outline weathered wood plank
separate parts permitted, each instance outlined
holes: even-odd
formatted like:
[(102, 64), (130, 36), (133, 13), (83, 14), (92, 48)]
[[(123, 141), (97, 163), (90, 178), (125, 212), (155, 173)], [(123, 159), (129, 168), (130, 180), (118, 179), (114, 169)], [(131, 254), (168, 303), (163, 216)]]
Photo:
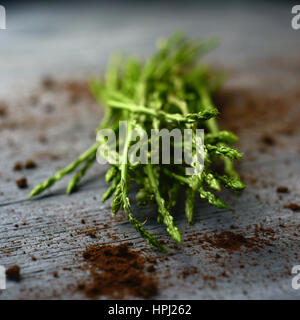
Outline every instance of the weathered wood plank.
[[(200, 7), (186, 9), (172, 8), (172, 15), (166, 16), (166, 8), (151, 7), (146, 16), (142, 8), (125, 11), (121, 9), (91, 10), (84, 14), (75, 8), (74, 15), (70, 17), (58, 11), (47, 14), (37, 9), (20, 13), (18, 19), (32, 17), (32, 24), (21, 36), (18, 27), (23, 23), (13, 16), (7, 34), (0, 34), (5, 48), (0, 51), (0, 75), (2, 99), (8, 102), (8, 116), (0, 120), (0, 264), (8, 267), (17, 263), (22, 269), (22, 279), (19, 283), (8, 281), (6, 290), (0, 293), (0, 299), (46, 299), (84, 299), (83, 295), (75, 290), (77, 283), (89, 275), (76, 267), (83, 263), (79, 252), (91, 244), (130, 241), (148, 254), (148, 248), (125, 219), (111, 220), (109, 204), (101, 204), (100, 199), (106, 187), (103, 177), (104, 168), (96, 164), (81, 183), (78, 191), (71, 196), (65, 196), (66, 178), (42, 196), (30, 202), (26, 199), (29, 189), (19, 190), (14, 181), (25, 174), (31, 188), (72, 160), (94, 142), (94, 131), (102, 114), (97, 105), (87, 98), (73, 103), (68, 90), (41, 90), (36, 82), (46, 71), (57, 74), (57, 78), (72, 77), (81, 73), (85, 75), (104, 68), (107, 56), (115, 48), (147, 54), (152, 50), (153, 40), (162, 33), (168, 33), (183, 26), (192, 34), (219, 34), (225, 45), (210, 59), (235, 70), (227, 88), (254, 87), (284, 95), (298, 83), (299, 77), (291, 66), (276, 66), (266, 63), (268, 55), (289, 57), (299, 46), (295, 33), (278, 23), (278, 16), (288, 23), (287, 15), (279, 8), (254, 7), (246, 9), (235, 7), (225, 15), (223, 11)], [(242, 131), (241, 142), (247, 157), (239, 169), (247, 179), (252, 176), (265, 180), (265, 186), (249, 184), (247, 190), (238, 198), (226, 192), (224, 196), (231, 209), (221, 211), (210, 207), (203, 201), (197, 203), (196, 224), (191, 227), (187, 226), (181, 207), (176, 211), (176, 222), (184, 235), (184, 246), (173, 250), (174, 254), (156, 267), (161, 275), (159, 299), (182, 299), (299, 298), (299, 293), (291, 288), (291, 267), (299, 262), (300, 213), (283, 209), (283, 205), (291, 201), (299, 201), (300, 190), (299, 179), (300, 170), (298, 137), (289, 137), (289, 143), (282, 148), (275, 147), (272, 154), (257, 152), (261, 126), (257, 129)], [(254, 235), (253, 224), (261, 224), (276, 231), (276, 239), (271, 241), (271, 246), (265, 245), (257, 252), (244, 250), (232, 253), (211, 247), (204, 250), (195, 233), (209, 234), (232, 230), (232, 224), (250, 237)], [(146, 227), (165, 241), (169, 239), (163, 227), (155, 222), (155, 208), (135, 208), (135, 212), (141, 220), (148, 218)], [(12, 171), (13, 163), (32, 158), (39, 164), (37, 169), (18, 172)], [(291, 186), (293, 192), (280, 200), (275, 191), (278, 184)], [(41, 29), (45, 19), (36, 19), (38, 13), (45, 17), (58, 19), (54, 29)], [(197, 267), (199, 272), (183, 279), (182, 270)], [(96, 240), (89, 237), (86, 231), (91, 228), (96, 231)], [(27, 83), (16, 78), (22, 66), (21, 76)], [(221, 261), (215, 261), (216, 254), (222, 255)], [(54, 270), (59, 272), (59, 279), (53, 276)], [(14, 43), (19, 36), (24, 42)], [(117, 234), (119, 239), (113, 239), (111, 234)], [(271, 75), (273, 87), (268, 86)], [(78, 23), (74, 30), (74, 18)], [(33, 95), (39, 97), (36, 103)], [(110, 13), (114, 21), (108, 19)], [(62, 268), (71, 267), (71, 271)]]

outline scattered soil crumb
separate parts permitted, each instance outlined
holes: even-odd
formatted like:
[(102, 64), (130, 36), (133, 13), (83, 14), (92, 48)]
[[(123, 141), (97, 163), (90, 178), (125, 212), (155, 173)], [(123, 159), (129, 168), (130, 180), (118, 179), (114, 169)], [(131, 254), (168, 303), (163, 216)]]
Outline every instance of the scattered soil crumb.
[(66, 271), (72, 271), (72, 268), (70, 267), (63, 267), (63, 270)]
[(50, 152), (40, 152), (35, 154), (35, 158), (41, 159), (45, 159), (56, 160), (60, 159), (60, 155)]
[(195, 267), (191, 267), (189, 268), (185, 268), (182, 273), (183, 280), (184, 279), (185, 279), (189, 276), (195, 274), (199, 273), (198, 272), (198, 269)]
[(88, 230), (87, 233), (91, 238), (96, 238), (96, 231), (94, 230)]
[(59, 274), (56, 270), (54, 273), (53, 271), (53, 275), (55, 278), (59, 278)]
[(13, 167), (14, 172), (15, 171), (19, 171), (23, 169), (23, 166), (21, 162), (16, 162)]
[(17, 186), (21, 189), (27, 188), (28, 186), (27, 179), (24, 177), (21, 178), (16, 181)]
[(155, 267), (152, 265), (151, 265), (147, 267), (147, 271), (151, 273), (156, 271)]
[(7, 107), (4, 103), (0, 103), (0, 117), (5, 117), (7, 114)]
[(295, 203), (291, 203), (289, 204), (284, 206), (284, 208), (291, 209), (293, 211), (300, 211), (300, 205), (299, 205)]
[(20, 267), (17, 265), (15, 265), (6, 270), (6, 274), (7, 276), (10, 280), (19, 281), (20, 279)]
[(289, 191), (288, 187), (284, 186), (279, 186), (276, 191), (279, 193), (289, 193)]
[(43, 88), (49, 90), (49, 89), (53, 89), (56, 85), (56, 84), (55, 80), (51, 77), (49, 76), (45, 76), (42, 80), (42, 84)]
[(28, 169), (33, 169), (37, 167), (37, 164), (31, 159), (30, 159), (26, 161), (25, 164), (25, 168)]
[(252, 238), (247, 238), (243, 235), (238, 233), (234, 233), (230, 231), (224, 231), (224, 232), (217, 234), (213, 235), (212, 237), (206, 236), (205, 235), (205, 240), (215, 247), (225, 249), (229, 251), (233, 251), (238, 250), (243, 246), (244, 246), (248, 248), (252, 248), (256, 244), (256, 240)]
[(275, 145), (276, 143), (275, 139), (271, 136), (269, 135), (265, 135), (261, 137), (261, 141), (266, 145), (271, 146)]

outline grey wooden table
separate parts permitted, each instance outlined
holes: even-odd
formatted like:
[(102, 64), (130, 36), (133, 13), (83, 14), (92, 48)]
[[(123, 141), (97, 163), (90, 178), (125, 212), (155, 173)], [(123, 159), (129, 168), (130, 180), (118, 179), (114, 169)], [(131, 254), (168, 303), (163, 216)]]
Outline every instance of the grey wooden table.
[[(9, 267), (17, 263), (21, 268), (22, 280), (18, 282), (7, 281), (7, 290), (0, 291), (0, 299), (85, 299), (83, 295), (75, 290), (77, 283), (89, 275), (76, 267), (83, 263), (78, 253), (88, 245), (96, 243), (118, 243), (131, 240), (139, 249), (148, 248), (125, 219), (111, 220), (109, 204), (101, 204), (100, 198), (106, 187), (103, 177), (105, 169), (97, 164), (82, 182), (77, 193), (69, 197), (64, 194), (65, 180), (60, 182), (42, 197), (32, 201), (26, 199), (29, 189), (18, 189), (14, 181), (25, 175), (31, 188), (68, 163), (94, 141), (94, 131), (101, 117), (101, 111), (93, 101), (85, 97), (73, 102), (67, 89), (51, 90), (40, 89), (40, 78), (49, 73), (63, 86), (66, 80), (86, 81), (89, 75), (102, 74), (109, 54), (115, 50), (136, 53), (146, 56), (154, 50), (154, 43), (158, 36), (168, 35), (177, 29), (182, 29), (190, 35), (219, 36), (223, 44), (206, 60), (228, 70), (231, 75), (225, 90), (238, 92), (245, 88), (283, 99), (296, 90), (299, 83), (299, 61), (300, 33), (290, 28), (290, 6), (234, 5), (223, 7), (193, 5), (182, 7), (175, 5), (149, 6), (89, 7), (27, 7), (7, 8), (7, 30), (0, 32), (0, 100), (7, 105), (7, 115), (0, 118), (0, 264)], [(187, 226), (182, 212), (176, 213), (176, 222), (184, 235), (185, 243), (157, 267), (160, 279), (159, 299), (273, 299), (284, 298), (299, 299), (300, 292), (291, 288), (293, 265), (300, 264), (298, 253), (300, 248), (300, 214), (283, 208), (285, 203), (300, 201), (300, 185), (299, 136), (289, 136), (270, 152), (259, 151), (258, 139), (266, 127), (272, 129), (272, 123), (260, 123), (259, 119), (242, 132), (240, 145), (245, 153), (245, 159), (238, 168), (248, 182), (255, 177), (257, 184), (250, 184), (240, 197), (225, 192), (224, 197), (230, 206), (230, 210), (217, 210), (202, 202), (197, 204), (196, 224), (191, 227)], [(271, 242), (273, 247), (263, 246), (258, 252), (240, 251), (231, 253), (211, 247), (206, 250), (192, 240), (187, 240), (193, 233), (200, 232), (210, 234), (232, 229), (232, 224), (249, 237), (253, 235), (253, 224), (261, 224), (276, 231), (276, 236)], [(137, 209), (140, 219), (148, 217), (147, 228), (164, 239), (168, 239), (164, 227), (156, 223), (153, 209)], [(38, 163), (37, 169), (18, 172), (12, 170), (14, 163), (32, 158)], [(276, 191), (277, 185), (289, 185), (293, 191), (280, 200)], [(199, 272), (184, 278), (180, 276), (183, 270), (197, 267)], [(85, 234), (88, 227), (96, 230), (96, 239), (92, 239)], [(218, 253), (222, 255), (222, 263), (217, 263), (213, 257)], [(112, 239), (110, 234), (119, 234), (119, 240)], [(59, 272), (59, 279), (53, 276), (54, 271)], [(171, 270), (170, 278), (164, 277)], [(286, 116), (292, 118), (300, 113)], [(84, 217), (86, 225), (80, 223)]]

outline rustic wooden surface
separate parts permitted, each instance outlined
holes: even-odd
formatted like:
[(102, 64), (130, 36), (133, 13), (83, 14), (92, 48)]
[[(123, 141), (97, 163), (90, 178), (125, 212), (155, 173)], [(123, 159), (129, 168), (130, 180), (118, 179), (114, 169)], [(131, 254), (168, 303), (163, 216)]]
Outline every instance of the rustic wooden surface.
[[(297, 88), (299, 81), (299, 33), (290, 29), (290, 8), (277, 6), (270, 8), (260, 6), (216, 8), (212, 7), (189, 6), (184, 8), (174, 7), (64, 8), (12, 8), (8, 22), (8, 29), (0, 34), (0, 100), (8, 104), (8, 115), (0, 118), (0, 264), (8, 268), (17, 263), (21, 268), (21, 282), (8, 281), (6, 290), (0, 292), (0, 299), (85, 299), (84, 295), (75, 290), (78, 282), (87, 278), (89, 274), (75, 267), (82, 265), (81, 251), (90, 244), (130, 241), (147, 253), (148, 248), (125, 219), (111, 220), (109, 204), (101, 204), (100, 198), (106, 187), (103, 177), (104, 168), (96, 164), (81, 183), (78, 191), (71, 196), (64, 195), (67, 179), (63, 180), (35, 200), (27, 201), (28, 189), (18, 189), (14, 180), (26, 175), (30, 189), (68, 163), (94, 142), (94, 131), (101, 117), (101, 110), (88, 96), (75, 101), (68, 89), (64, 89), (65, 79), (86, 80), (88, 75), (100, 73), (104, 70), (108, 54), (116, 49), (146, 55), (153, 50), (154, 39), (180, 28), (191, 34), (218, 35), (224, 44), (207, 60), (230, 70), (231, 76), (226, 89), (254, 88), (284, 97)], [(298, 254), (300, 247), (300, 214), (283, 208), (284, 203), (300, 201), (300, 185), (299, 136), (286, 137), (281, 147), (275, 147), (271, 153), (257, 151), (261, 124), (256, 131), (254, 125), (251, 130), (242, 132), (241, 143), (246, 158), (238, 168), (246, 178), (257, 177), (264, 186), (251, 184), (239, 198), (226, 192), (223, 196), (230, 206), (231, 210), (217, 210), (202, 202), (197, 203), (196, 224), (191, 227), (187, 226), (182, 210), (176, 211), (176, 222), (183, 233), (184, 244), (167, 260), (157, 266), (160, 275), (160, 292), (157, 299), (299, 299), (300, 292), (291, 288), (291, 267), (300, 263)], [(265, 227), (275, 229), (278, 237), (272, 243), (271, 252), (269, 246), (262, 247), (258, 252), (241, 251), (230, 254), (219, 249), (203, 250), (199, 243), (189, 247), (188, 236), (200, 231), (208, 233), (230, 230), (231, 225), (237, 225), (239, 231), (249, 236), (254, 233), (246, 228), (262, 222)], [(134, 209), (140, 219), (148, 217), (147, 228), (163, 239), (168, 240), (164, 227), (155, 223), (155, 210), (150, 208)], [(50, 74), (62, 84), (59, 90), (42, 90), (39, 80), (46, 74)], [(33, 158), (39, 165), (35, 170), (12, 171), (14, 162)], [(293, 191), (280, 200), (275, 190), (278, 185), (289, 185)], [(184, 269), (189, 269), (195, 265), (200, 271), (184, 279), (180, 275)], [(223, 255), (224, 265), (215, 263), (213, 258), (218, 252)], [(96, 240), (86, 234), (89, 228), (96, 230)], [(120, 236), (117, 240), (112, 239), (111, 233)], [(52, 276), (56, 270), (60, 278)], [(164, 278), (170, 269), (170, 278)], [(226, 270), (226, 277), (220, 275)], [(80, 223), (84, 217), (86, 224)], [(71, 267), (71, 271), (62, 268)]]

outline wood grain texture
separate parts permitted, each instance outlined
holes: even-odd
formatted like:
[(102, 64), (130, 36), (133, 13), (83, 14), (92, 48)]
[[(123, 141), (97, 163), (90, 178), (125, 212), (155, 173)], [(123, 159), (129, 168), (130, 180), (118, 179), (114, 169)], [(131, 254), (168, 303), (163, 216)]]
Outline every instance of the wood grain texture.
[[(254, 89), (284, 98), (297, 88), (300, 79), (298, 54), (299, 46), (298, 36), (290, 29), (288, 7), (235, 7), (217, 10), (213, 7), (196, 6), (184, 9), (178, 8), (137, 7), (126, 10), (106, 7), (81, 11), (80, 7), (69, 11), (54, 9), (46, 13), (42, 7), (13, 14), (6, 34), (0, 34), (1, 47), (0, 60), (1, 101), (7, 103), (7, 115), (0, 119), (0, 264), (9, 267), (15, 264), (20, 265), (22, 280), (18, 282), (8, 281), (6, 290), (0, 291), (0, 299), (86, 299), (76, 289), (77, 283), (87, 278), (88, 274), (79, 268), (83, 263), (80, 252), (91, 244), (133, 242), (134, 248), (144, 250), (144, 254), (160, 255), (151, 251), (122, 215), (115, 220), (111, 218), (109, 204), (101, 204), (101, 197), (107, 187), (104, 180), (105, 168), (96, 164), (81, 182), (78, 191), (70, 196), (65, 195), (66, 178), (37, 199), (27, 200), (29, 189), (18, 189), (15, 180), (25, 175), (31, 188), (71, 161), (95, 141), (94, 132), (101, 118), (100, 108), (88, 97), (73, 101), (70, 92), (64, 86), (66, 78), (86, 81), (87, 75), (104, 71), (108, 54), (116, 48), (145, 55), (152, 51), (154, 39), (181, 27), (191, 34), (217, 34), (222, 38), (223, 46), (209, 60), (232, 70), (226, 90)], [(287, 136), (269, 152), (258, 151), (258, 139), (269, 123), (253, 125), (241, 132), (240, 146), (245, 153), (245, 159), (239, 166), (239, 170), (249, 183), (252, 176), (259, 180), (257, 184), (248, 183), (246, 191), (238, 197), (225, 191), (222, 198), (229, 204), (230, 210), (216, 210), (203, 201), (198, 201), (195, 226), (187, 226), (182, 207), (178, 208), (175, 214), (176, 222), (183, 234), (184, 245), (173, 249), (169, 259), (158, 264), (157, 269), (160, 278), (159, 299), (300, 299), (300, 292), (291, 288), (291, 267), (300, 263), (300, 213), (282, 208), (286, 203), (300, 201), (300, 186), (299, 135)], [(228, 230), (244, 233), (248, 237), (254, 236), (253, 225), (260, 224), (276, 231), (276, 237), (257, 251), (243, 250), (229, 253), (225, 250), (212, 248), (203, 249), (195, 234), (201, 232), (209, 235)], [(140, 221), (147, 219), (146, 227), (165, 241), (170, 241), (162, 225), (157, 225), (155, 208), (133, 208)], [(40, 87), (39, 80), (47, 72), (58, 78), (59, 90), (46, 90)], [(13, 163), (33, 158), (39, 164), (35, 170), (12, 171)], [(278, 185), (289, 185), (292, 192), (279, 198), (276, 189)], [(197, 266), (198, 273), (183, 277), (182, 272)], [(88, 236), (88, 229), (96, 230), (96, 240)], [(33, 17), (22, 32), (21, 26), (28, 17)], [(43, 27), (45, 21), (52, 22), (52, 28)], [(221, 263), (215, 260), (216, 253), (221, 255)], [(73, 24), (74, 17), (78, 18), (78, 25)], [(56, 270), (60, 278), (52, 276)]]

